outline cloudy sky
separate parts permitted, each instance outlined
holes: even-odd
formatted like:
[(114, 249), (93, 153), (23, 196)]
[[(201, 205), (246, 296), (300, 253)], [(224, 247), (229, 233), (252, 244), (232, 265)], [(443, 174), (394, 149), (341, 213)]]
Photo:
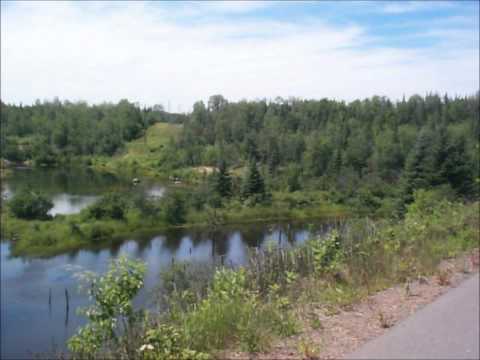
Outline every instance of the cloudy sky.
[(399, 2), (267, 2), (256, 1), (218, 2), (1, 2), (1, 95), (3, 101), (28, 104), (38, 99), (84, 100), (95, 103), (125, 98), (143, 104), (162, 104), (174, 111), (189, 111), (194, 101), (207, 99), (211, 94), (222, 94), (230, 100), (284, 97), (353, 99), (381, 95), (396, 99), (418, 93), (436, 92), (457, 95), (474, 94), (479, 88), (479, 1)]

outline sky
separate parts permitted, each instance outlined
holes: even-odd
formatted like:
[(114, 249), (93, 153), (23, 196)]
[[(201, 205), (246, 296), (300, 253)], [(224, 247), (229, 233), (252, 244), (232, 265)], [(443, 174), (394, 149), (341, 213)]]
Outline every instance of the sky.
[(161, 104), (169, 111), (190, 111), (194, 102), (219, 93), (231, 101), (296, 97), (308, 99), (328, 98), (349, 101), (378, 95), (398, 99), (416, 94), (436, 93), (463, 96), (476, 93), (479, 88), (479, 1), (398, 1), (283, 2), (264, 1), (164, 2), (19, 2), (1, 1), (1, 97), (3, 102), (30, 104), (39, 99), (82, 100), (90, 103), (115, 102), (125, 98), (143, 105)]

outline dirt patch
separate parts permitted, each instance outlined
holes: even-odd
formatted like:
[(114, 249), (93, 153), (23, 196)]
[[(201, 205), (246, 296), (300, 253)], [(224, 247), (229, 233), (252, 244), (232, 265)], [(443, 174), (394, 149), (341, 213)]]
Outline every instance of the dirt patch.
[(205, 175), (209, 175), (213, 173), (214, 171), (219, 170), (215, 167), (211, 166), (197, 166), (199, 167), (194, 167), (193, 170), (197, 172)]
[(479, 248), (469, 253), (456, 258), (444, 261), (439, 265), (437, 274), (429, 277), (420, 277), (411, 282), (390, 288), (370, 296), (345, 310), (340, 309), (338, 313), (333, 315), (325, 308), (314, 309), (314, 314), (318, 319), (319, 328), (313, 330), (306, 322), (300, 335), (284, 339), (273, 346), (269, 353), (249, 354), (240, 352), (224, 354), (220, 358), (237, 359), (339, 359), (352, 352), (368, 341), (383, 334), (392, 326), (411, 315), (422, 307), (432, 302), (440, 295), (457, 286), (464, 280), (479, 270), (480, 257)]

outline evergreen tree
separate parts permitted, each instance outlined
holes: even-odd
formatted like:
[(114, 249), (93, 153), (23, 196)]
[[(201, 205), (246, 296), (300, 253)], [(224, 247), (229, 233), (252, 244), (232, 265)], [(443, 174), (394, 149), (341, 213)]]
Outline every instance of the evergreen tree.
[(439, 164), (439, 174), (444, 183), (449, 183), (453, 189), (457, 191), (460, 195), (472, 197), (474, 189), (474, 183), (472, 169), (472, 165), (469, 161), (465, 148), (465, 139), (461, 137), (459, 138), (448, 141), (444, 151), (447, 155), (444, 160), (443, 163)]
[(429, 188), (434, 183), (435, 175), (435, 157), (432, 134), (429, 129), (423, 129), (418, 136), (414, 149), (410, 153), (407, 159), (402, 180), (402, 191), (403, 199), (407, 204), (413, 200), (413, 192), (418, 189)]
[(232, 183), (231, 178), (226, 165), (225, 161), (221, 160), (219, 164), (219, 171), (216, 173), (214, 187), (217, 192), (223, 197), (228, 197), (232, 195)]
[(185, 223), (186, 217), (186, 212), (185, 201), (181, 195), (177, 193), (173, 193), (165, 198), (164, 203), (164, 216), (166, 223), (174, 225), (181, 224)]
[(301, 173), (301, 169), (298, 165), (293, 165), (289, 167), (288, 172), (287, 184), (289, 192), (293, 192), (301, 189), (301, 184), (300, 179)]
[(242, 195), (247, 198), (253, 195), (261, 195), (261, 196), (265, 195), (265, 186), (264, 181), (257, 167), (256, 163), (253, 159), (249, 164), (249, 168), (246, 176), (244, 180), (242, 191)]

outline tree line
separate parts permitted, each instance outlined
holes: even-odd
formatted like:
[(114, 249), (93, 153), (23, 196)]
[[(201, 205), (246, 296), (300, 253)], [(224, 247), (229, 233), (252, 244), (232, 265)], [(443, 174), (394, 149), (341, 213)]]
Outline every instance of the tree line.
[(340, 200), (350, 197), (354, 194), (367, 202), (379, 202), (385, 197), (393, 194), (407, 202), (412, 200), (413, 190), (443, 185), (453, 190), (458, 195), (473, 198), (478, 194), (475, 182), (479, 175), (479, 152), (478, 141), (480, 133), (479, 106), (479, 93), (474, 96), (452, 98), (433, 94), (422, 97), (417, 95), (395, 102), (381, 96), (349, 103), (327, 99), (317, 100), (284, 99), (252, 101), (229, 102), (221, 95), (212, 96), (206, 105), (202, 102), (195, 103), (192, 113), (185, 122), (182, 134), (176, 145), (176, 166), (214, 165), (224, 163), (233, 168), (253, 162), (262, 169), (262, 175), (271, 188), (293, 191), (308, 188), (336, 191)]
[[(329, 99), (314, 100), (284, 99), (230, 102), (221, 95), (211, 96), (206, 104), (201, 101), (194, 104), (192, 113), (185, 115), (166, 113), (161, 107), (143, 108), (126, 100), (113, 104), (89, 105), (83, 102), (38, 102), (30, 106), (2, 104), (2, 157), (11, 160), (35, 159), (39, 163), (52, 164), (61, 156), (92, 155), (112, 155), (121, 150), (125, 142), (141, 136), (147, 127), (157, 121), (183, 123), (180, 136), (161, 149), (157, 167), (169, 170), (205, 165), (218, 166), (216, 191), (220, 197), (228, 197), (231, 192), (246, 194), (260, 194), (261, 199), (270, 190), (293, 191), (305, 189), (325, 190), (337, 195), (337, 201), (345, 201), (353, 196), (373, 208), (389, 197), (400, 198), (406, 202), (412, 199), (413, 189), (446, 186), (458, 195), (470, 198), (478, 196), (479, 152), (480, 121), (479, 116), (479, 93), (471, 96), (453, 97), (430, 94), (423, 97), (416, 95), (395, 102), (379, 96), (348, 103)], [(229, 174), (237, 168), (245, 170), (247, 180), (236, 188)]]
[(37, 101), (32, 105), (14, 105), (1, 103), (2, 139), (2, 157), (11, 161), (33, 160), (38, 164), (47, 165), (53, 165), (66, 157), (101, 155), (110, 156), (121, 150), (125, 143), (142, 135), (147, 127), (158, 121), (177, 122), (183, 121), (181, 114), (171, 114), (164, 111), (161, 105), (156, 105), (152, 107), (144, 107), (126, 100), (122, 100), (115, 104), (107, 103), (96, 105), (90, 105), (85, 102), (74, 102), (56, 100), (50, 101)]

